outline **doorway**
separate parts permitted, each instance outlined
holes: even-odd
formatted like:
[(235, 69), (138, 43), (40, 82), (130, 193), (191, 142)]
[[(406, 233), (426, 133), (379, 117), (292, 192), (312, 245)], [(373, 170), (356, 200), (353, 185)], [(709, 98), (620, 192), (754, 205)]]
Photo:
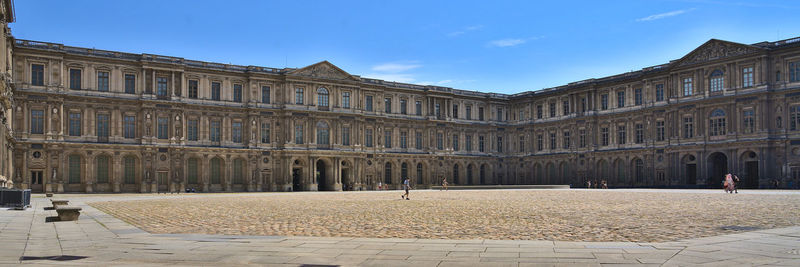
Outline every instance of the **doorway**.
[(43, 171), (39, 170), (34, 170), (32, 171), (31, 172), (31, 180), (30, 188), (32, 192), (40, 193), (43, 192)]
[(293, 168), (292, 171), (292, 191), (301, 191), (302, 189), (302, 182), (301, 184), (302, 176), (302, 169), (298, 168)]
[(348, 168), (342, 168), (341, 173), (342, 185), (343, 191), (354, 191), (354, 184), (353, 180), (350, 176), (350, 169)]
[(759, 182), (759, 178), (758, 161), (749, 161), (745, 163), (745, 174), (744, 183), (745, 187), (750, 188), (758, 188)]
[(318, 187), (318, 191), (331, 191), (333, 188), (333, 182), (328, 177), (328, 167), (324, 160), (318, 160), (316, 163), (316, 182)]
[(685, 183), (688, 185), (695, 185), (697, 184), (697, 180), (696, 169), (697, 169), (696, 164), (686, 164), (686, 174), (685, 179), (686, 179)]
[(708, 159), (709, 167), (709, 176), (708, 180), (706, 184), (712, 186), (721, 185), (722, 182), (725, 176), (728, 172), (727, 165), (727, 157), (724, 153), (716, 152), (710, 155)]

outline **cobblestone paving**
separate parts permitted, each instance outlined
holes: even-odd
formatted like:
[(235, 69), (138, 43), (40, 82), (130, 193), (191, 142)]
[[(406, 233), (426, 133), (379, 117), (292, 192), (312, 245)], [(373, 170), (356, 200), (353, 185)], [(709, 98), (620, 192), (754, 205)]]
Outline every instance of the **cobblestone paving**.
[(484, 191), (412, 191), (411, 200), (400, 200), (401, 191), (370, 192), (270, 193), (251, 195), (203, 195), (195, 197), (147, 200), (100, 202), (89, 203), (94, 207), (152, 233), (177, 233), (245, 235), (399, 238), (525, 240), (662, 242), (682, 239), (703, 237), (747, 231), (800, 225), (800, 194), (763, 194), (690, 193), (640, 192), (605, 190), (488, 190)]

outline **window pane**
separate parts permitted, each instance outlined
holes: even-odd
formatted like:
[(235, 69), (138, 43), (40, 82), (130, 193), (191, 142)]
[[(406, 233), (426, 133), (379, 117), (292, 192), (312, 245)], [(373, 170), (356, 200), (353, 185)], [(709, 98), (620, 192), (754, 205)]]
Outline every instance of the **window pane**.
[(109, 91), (109, 73), (107, 72), (98, 72), (98, 91)]
[(125, 93), (131, 94), (135, 94), (135, 75), (131, 74), (125, 74)]

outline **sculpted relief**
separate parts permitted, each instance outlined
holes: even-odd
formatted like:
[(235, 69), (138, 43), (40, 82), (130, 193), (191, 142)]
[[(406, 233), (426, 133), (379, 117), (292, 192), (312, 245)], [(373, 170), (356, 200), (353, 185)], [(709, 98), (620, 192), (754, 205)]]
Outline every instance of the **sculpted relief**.
[(323, 62), (323, 63), (316, 64), (309, 67), (298, 70), (295, 74), (302, 76), (306, 76), (314, 78), (339, 79), (339, 80), (352, 79), (350, 75), (346, 74), (332, 66)]
[(714, 41), (705, 45), (700, 49), (693, 53), (679, 64), (678, 66), (685, 66), (709, 61), (722, 58), (738, 56), (758, 52), (758, 49), (742, 45), (722, 42)]

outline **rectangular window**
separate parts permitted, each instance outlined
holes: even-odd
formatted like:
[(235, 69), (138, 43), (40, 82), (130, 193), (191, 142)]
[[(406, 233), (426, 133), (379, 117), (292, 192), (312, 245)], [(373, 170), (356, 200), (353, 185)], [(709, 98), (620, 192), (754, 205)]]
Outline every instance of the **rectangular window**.
[(440, 104), (436, 103), (434, 108), (434, 112), (437, 119), (441, 119), (441, 113)]
[(582, 148), (586, 147), (586, 130), (582, 129), (580, 129), (579, 132), (579, 146)]
[(236, 102), (241, 103), (242, 101), (242, 85), (240, 84), (234, 84), (233, 87), (233, 101)]
[(101, 71), (97, 73), (97, 80), (98, 88), (97, 86), (98, 91), (102, 91), (107, 92), (109, 91), (109, 72)]
[(187, 140), (192, 141), (197, 141), (198, 139), (198, 120), (194, 119), (192, 119), (187, 121)]
[(210, 134), (209, 132), (210, 137), (209, 137), (211, 142), (220, 142), (220, 121), (211, 121), (210, 124)]
[(556, 133), (552, 132), (554, 133), (550, 133), (550, 149), (552, 150), (556, 149)]
[(520, 135), (519, 138), (519, 150), (517, 151), (524, 153), (525, 151), (525, 140), (524, 135)]
[(81, 136), (81, 124), (82, 126), (81, 119), (81, 113), (70, 113), (69, 116), (69, 135), (72, 136)]
[(373, 133), (372, 129), (366, 129), (365, 134), (365, 146), (368, 147), (373, 147)]
[(458, 110), (459, 112), (459, 106), (454, 104), (453, 106), (452, 104), (453, 112), (453, 117), (454, 119), (458, 119), (459, 117)]
[(693, 87), (692, 78), (684, 78), (683, 81), (683, 96), (691, 96), (693, 93)]
[(262, 122), (261, 125), (261, 143), (269, 144), (271, 139), (271, 127), (269, 122)]
[(635, 95), (635, 105), (641, 105), (643, 104), (643, 100), (642, 89), (640, 88), (638, 88), (634, 90)]
[(471, 105), (467, 105), (466, 107), (465, 105), (466, 115), (465, 113), (466, 117), (466, 120), (472, 120), (472, 116), (471, 114), (472, 112)]
[[(124, 158), (124, 184), (135, 184), (135, 162), (136, 158), (129, 156)], [(190, 181), (194, 181), (196, 183), (196, 161), (191, 161), (190, 159), (189, 164), (189, 177)], [(192, 180), (192, 168), (195, 168), (194, 171), (194, 180)], [(195, 163), (194, 167), (190, 164)]]
[(80, 90), (82, 86), (81, 78), (82, 78), (81, 72), (83, 72), (79, 69), (70, 69), (70, 89), (76, 90)]
[(502, 153), (503, 153), (503, 138), (500, 136), (498, 136), (497, 139), (497, 152)]
[(479, 119), (479, 121), (484, 121), (484, 109), (483, 107), (479, 107), (478, 113)]
[(608, 94), (602, 94), (601, 97), (601, 109), (603, 110), (607, 110), (609, 106), (608, 105), (609, 98)]
[(406, 113), (407, 115), (407, 100), (405, 99), (401, 99), (400, 102), (400, 113), (405, 115)]
[(587, 108), (587, 102), (585, 97), (581, 97), (581, 113), (585, 112)]
[(608, 127), (605, 127), (601, 128), (601, 142), (602, 146), (608, 146), (609, 144), (609, 129)]
[(217, 82), (212, 82), (211, 85), (211, 99), (217, 101), (219, 101), (221, 98), (221, 83)]
[(562, 106), (563, 111), (563, 115), (565, 116), (570, 114), (570, 108), (569, 101), (563, 101)]
[(709, 135), (712, 136), (722, 136), (726, 135), (726, 118), (724, 117), (719, 117), (717, 118), (713, 118), (709, 119), (709, 128), (710, 132)]
[(304, 88), (296, 88), (295, 93), (295, 104), (298, 105), (303, 105), (304, 103)]
[(38, 64), (32, 64), (31, 67), (31, 84), (34, 85), (39, 86), (43, 86), (44, 84), (44, 65)]
[(485, 139), (483, 135), (480, 135), (479, 137), (478, 144), (479, 152), (485, 152)]
[(743, 82), (742, 86), (745, 87), (752, 87), (754, 84), (754, 82), (753, 67), (746, 67), (742, 69), (742, 82)]
[(31, 110), (30, 127), (30, 133), (33, 134), (43, 134), (44, 122), (44, 110)]
[(415, 113), (417, 116), (421, 116), (422, 114), (422, 106), (421, 101), (416, 101), (415, 104)]
[(133, 74), (125, 74), (124, 77), (124, 87), (125, 93), (130, 94), (135, 94), (136, 76)]
[(167, 78), (165, 77), (158, 77), (157, 80), (157, 95), (160, 96), (164, 97), (167, 96), (168, 86)]
[(400, 134), (400, 148), (405, 149), (407, 148), (407, 132), (403, 131), (401, 131)]
[(619, 108), (623, 108), (625, 105), (625, 91), (618, 91), (617, 94), (617, 107)]
[(373, 97), (369, 95), (368, 94), (365, 98), (365, 110), (371, 112), (373, 111)]
[(644, 142), (644, 131), (643, 124), (635, 124), (635, 143), (640, 144)]
[(543, 109), (542, 105), (537, 105), (536, 107), (537, 119), (542, 119), (543, 117)]
[(455, 151), (459, 151), (459, 137), (456, 133), (454, 136), (453, 134), (453, 138), (452, 140), (453, 144), (452, 144), (454, 152)]
[(438, 133), (436, 134), (437, 144), (437, 149), (439, 150), (443, 150), (443, 135), (442, 133)]
[(350, 128), (348, 127), (342, 127), (342, 145), (345, 146), (350, 146)]
[(260, 101), (264, 104), (270, 104), (271, 102), (271, 90), (270, 86), (262, 86), (261, 89), (261, 98), (263, 99)]
[(423, 146), (422, 133), (423, 132), (418, 131), (416, 132), (415, 133), (415, 145), (416, 149), (421, 150)]
[(549, 104), (549, 108), (550, 118), (557, 116), (556, 115), (556, 105), (555, 103), (551, 103)]
[(294, 130), (295, 136), (295, 144), (302, 144), (304, 143), (303, 132), (303, 126), (301, 125), (295, 125), (295, 132)]
[(242, 123), (240, 122), (232, 122), (232, 136), (232, 142), (237, 143), (242, 143)]
[(472, 135), (467, 134), (465, 138), (465, 150), (469, 152), (472, 151)]
[(99, 138), (103, 138), (100, 140), (107, 141), (109, 134), (109, 114), (97, 114), (96, 117), (96, 134)]
[(385, 130), (384, 133), (384, 147), (387, 148), (392, 148), (392, 130)]
[(790, 119), (789, 121), (790, 125), (789, 129), (793, 131), (798, 130), (798, 129), (800, 125), (800, 106), (791, 106), (789, 111), (790, 113)]
[(755, 126), (754, 121), (755, 116), (754, 115), (754, 110), (745, 110), (742, 115), (743, 119), (743, 129), (745, 133), (753, 133), (754, 131)]
[(543, 142), (543, 136), (542, 134), (538, 134), (537, 137), (537, 149), (538, 151), (542, 151), (544, 149)]
[(693, 118), (691, 117), (684, 117), (683, 119), (683, 123), (684, 135), (683, 133), (684, 138), (693, 138)]
[(617, 137), (617, 144), (622, 145), (626, 144), (626, 137), (627, 139), (626, 130), (626, 126), (624, 125), (619, 125), (617, 131), (618, 136)]
[(665, 122), (663, 121), (656, 121), (656, 137), (657, 141), (664, 141), (665, 139)]
[(563, 134), (562, 138), (563, 144), (563, 149), (569, 149), (570, 147), (570, 132), (568, 131), (564, 131)]
[(385, 98), (384, 101), (385, 113), (392, 113), (391, 98)]
[(655, 93), (656, 101), (663, 101), (664, 99), (664, 85), (662, 84), (657, 84)]
[(136, 132), (136, 117), (134, 116), (124, 116), (123, 119), (123, 137), (127, 139), (131, 139), (135, 138)]
[(781, 80), (781, 73), (780, 71), (776, 71), (776, 82), (782, 81)]
[(76, 155), (71, 155), (68, 157), (69, 165), (69, 177), (68, 179), (70, 184), (77, 184), (81, 183), (81, 157)]
[(343, 92), (342, 95), (342, 108), (349, 109), (350, 107), (350, 92)]
[(157, 120), (157, 138), (160, 139), (168, 139), (168, 130), (169, 132), (168, 125), (168, 118), (160, 117)]
[(497, 108), (497, 121), (503, 121), (503, 109), (501, 108)]
[(793, 62), (789, 64), (789, 70), (790, 78), (790, 82), (796, 82), (800, 81), (800, 61), (796, 62)]
[(196, 80), (189, 80), (188, 83), (188, 97), (193, 99), (197, 99), (198, 97), (198, 81)]

